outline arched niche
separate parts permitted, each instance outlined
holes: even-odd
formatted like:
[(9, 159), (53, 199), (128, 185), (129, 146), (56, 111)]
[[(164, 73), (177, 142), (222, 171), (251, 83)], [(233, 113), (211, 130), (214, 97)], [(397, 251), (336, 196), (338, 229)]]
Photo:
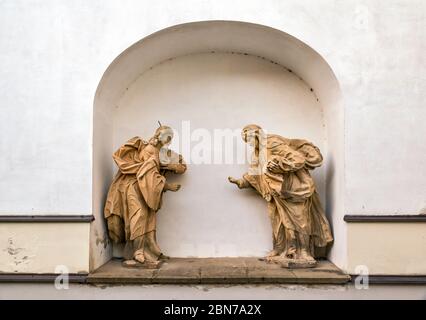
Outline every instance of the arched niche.
[[(190, 121), (191, 130), (201, 128), (212, 133), (214, 129), (237, 129), (248, 123), (258, 123), (271, 132), (294, 138), (307, 138), (320, 147), (325, 157), (325, 165), (313, 173), (333, 229), (335, 241), (329, 258), (341, 267), (345, 265), (346, 243), (343, 219), (343, 151), (344, 121), (340, 90), (335, 75), (325, 60), (309, 46), (282, 31), (256, 24), (230, 21), (205, 21), (174, 26), (155, 33), (134, 44), (117, 57), (106, 70), (99, 84), (94, 101), (93, 150), (93, 212), (96, 219), (91, 228), (91, 268), (95, 268), (107, 261), (112, 255), (107, 239), (102, 212), (107, 190), (116, 170), (111, 155), (125, 140), (137, 134), (148, 139), (155, 129), (159, 120), (172, 126), (183, 136), (182, 121)], [(177, 178), (184, 186), (179, 193), (166, 195), (163, 207), (158, 216), (158, 242), (167, 254), (175, 256), (235, 256), (262, 255), (270, 248), (271, 235), (265, 204), (256, 194), (237, 190), (227, 183), (226, 178), (230, 173), (236, 176), (244, 172), (244, 165), (191, 164), (186, 174)]]

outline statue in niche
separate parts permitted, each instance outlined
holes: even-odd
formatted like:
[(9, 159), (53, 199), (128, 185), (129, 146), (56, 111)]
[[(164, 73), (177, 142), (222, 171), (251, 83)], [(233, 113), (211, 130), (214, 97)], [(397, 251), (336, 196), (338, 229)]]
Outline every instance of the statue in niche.
[(161, 252), (156, 240), (156, 215), (161, 206), (163, 192), (168, 191), (177, 191), (181, 188), (179, 184), (167, 183), (165, 176), (167, 172), (181, 174), (186, 171), (186, 165), (181, 156), (168, 148), (173, 137), (173, 130), (169, 127), (160, 124), (154, 135), (148, 142), (138, 137), (131, 138), (113, 154), (113, 158), (119, 169), (109, 189), (104, 210), (104, 215), (106, 219), (110, 238), (115, 243), (124, 243), (124, 260), (123, 265), (127, 267), (137, 267), (154, 268), (158, 267), (162, 260), (169, 258)]
[(269, 216), (271, 220), (273, 232), (273, 249), (266, 257), (266, 261), (280, 263), (283, 267), (294, 268), (307, 268), (316, 266), (316, 258), (325, 256), (326, 249), (333, 241), (330, 227), (319, 199), (315, 184), (309, 172), (322, 164), (323, 158), (318, 148), (306, 140), (285, 138), (275, 134), (265, 134), (261, 127), (257, 125), (248, 125), (242, 129), (242, 139), (254, 149), (249, 170), (241, 179), (227, 178), (230, 182), (236, 184), (240, 189), (247, 188), (254, 188), (267, 202)]

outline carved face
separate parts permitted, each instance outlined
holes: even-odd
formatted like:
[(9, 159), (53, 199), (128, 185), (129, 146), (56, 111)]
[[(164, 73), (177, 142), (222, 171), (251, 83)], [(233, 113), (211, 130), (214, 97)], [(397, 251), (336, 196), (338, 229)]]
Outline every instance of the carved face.
[(154, 137), (156, 141), (159, 141), (155, 143), (159, 143), (160, 147), (164, 146), (168, 146), (171, 142), (173, 137), (173, 131), (170, 127), (162, 125), (158, 128), (157, 129), (155, 133), (153, 139)]
[(163, 128), (165, 129), (161, 129), (159, 134), (158, 139), (163, 146), (169, 146), (173, 138), (173, 130), (170, 128)]
[(260, 133), (262, 129), (259, 126), (255, 125), (249, 125), (245, 127), (244, 127), (241, 134), (242, 135), (242, 139), (252, 147), (256, 147), (256, 140), (260, 139), (259, 138), (259, 131)]
[(256, 139), (257, 135), (256, 130), (243, 130), (242, 135), (242, 139), (252, 147), (255, 147), (256, 145)]

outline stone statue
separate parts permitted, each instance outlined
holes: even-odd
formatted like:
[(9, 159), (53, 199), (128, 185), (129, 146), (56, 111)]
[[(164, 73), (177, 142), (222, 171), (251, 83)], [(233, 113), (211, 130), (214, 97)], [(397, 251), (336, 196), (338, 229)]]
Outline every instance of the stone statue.
[(324, 256), (327, 248), (333, 240), (329, 224), (321, 205), (314, 182), (309, 171), (321, 165), (323, 158), (318, 148), (306, 140), (294, 139), (289, 139), (273, 134), (265, 134), (261, 127), (254, 125), (248, 125), (242, 131), (242, 139), (254, 149), (249, 170), (241, 179), (227, 178), (230, 182), (235, 184), (240, 188), (253, 188), (267, 201), (269, 216), (271, 220), (273, 232), (273, 249), (266, 257), (266, 261), (281, 263), (282, 267), (297, 268), (314, 267), (316, 263), (315, 257)]
[(161, 261), (168, 258), (161, 251), (156, 240), (156, 215), (161, 206), (163, 191), (179, 191), (180, 184), (167, 183), (165, 176), (167, 172), (181, 174), (186, 171), (186, 165), (181, 156), (167, 148), (173, 137), (173, 130), (169, 127), (160, 125), (151, 139), (147, 142), (138, 137), (131, 138), (113, 154), (113, 158), (119, 169), (109, 189), (104, 210), (104, 215), (106, 219), (110, 238), (115, 243), (124, 243), (124, 266), (133, 267), (157, 267)]

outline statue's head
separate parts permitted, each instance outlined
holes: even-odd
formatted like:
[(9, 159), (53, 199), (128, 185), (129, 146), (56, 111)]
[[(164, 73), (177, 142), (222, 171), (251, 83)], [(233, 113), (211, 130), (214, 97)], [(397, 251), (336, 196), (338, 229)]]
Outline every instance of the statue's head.
[(259, 126), (255, 124), (251, 124), (249, 125), (248, 125), (243, 128), (241, 133), (243, 141), (244, 141), (253, 147), (260, 143), (264, 136), (264, 134), (263, 129)]
[(174, 132), (173, 134), (173, 129), (168, 126), (162, 125), (160, 127), (156, 129), (154, 136), (151, 140), (154, 145), (160, 144), (162, 146), (169, 146), (173, 138)]

